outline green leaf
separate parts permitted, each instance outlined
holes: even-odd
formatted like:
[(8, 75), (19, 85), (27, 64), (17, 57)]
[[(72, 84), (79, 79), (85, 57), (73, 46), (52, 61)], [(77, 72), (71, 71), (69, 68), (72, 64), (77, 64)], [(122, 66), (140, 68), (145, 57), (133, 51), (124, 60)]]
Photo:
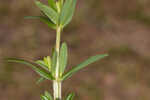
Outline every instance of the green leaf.
[(62, 80), (64, 80), (72, 76), (72, 74), (73, 74), (83, 68), (92, 63), (94, 63), (94, 62), (99, 60), (107, 56), (108, 56), (108, 54), (104, 54), (102, 55), (98, 55), (91, 57), (85, 61), (73, 68), (68, 72), (67, 73), (63, 75)]
[(32, 63), (28, 61), (23, 60), (23, 59), (9, 58), (5, 60), (9, 61), (7, 62), (14, 62), (24, 64), (29, 66), (42, 77), (43, 77), (49, 80), (53, 80), (54, 79), (51, 74), (51, 73), (46, 72), (44, 69), (38, 68), (37, 64), (36, 66)]
[(50, 100), (52, 100), (53, 99), (50, 93), (46, 91), (45, 92), (45, 96)]
[(47, 64), (50, 72), (51, 70), (51, 60), (50, 56), (47, 56), (46, 58), (47, 60)]
[(53, 100), (53, 99), (50, 93), (46, 91), (44, 94), (45, 95), (41, 95), (41, 99), (44, 100)]
[(45, 63), (45, 62), (41, 60), (37, 60), (35, 63), (42, 67), (44, 69), (48, 71), (49, 71), (48, 67)]
[(46, 96), (42, 95), (41, 98), (41, 100), (51, 100), (46, 97)]
[(48, 65), (47, 56), (46, 58), (45, 56), (43, 60), (46, 65), (47, 67)]
[(43, 4), (38, 1), (35, 1), (36, 5), (40, 8), (41, 12), (42, 10), (47, 17), (48, 15), (48, 19), (49, 17), (50, 19), (53, 23), (57, 24), (58, 20), (58, 13), (50, 7), (47, 6)]
[(65, 69), (67, 65), (67, 51), (68, 53), (67, 48), (67, 44), (65, 43), (63, 43), (60, 50), (60, 59), (59, 57), (60, 70), (59, 69), (61, 76), (63, 74)]
[(23, 18), (28, 19), (38, 19), (42, 22), (48, 25), (50, 28), (55, 29), (56, 29), (56, 25), (48, 18), (43, 16), (27, 16)]
[(44, 96), (42, 95), (40, 96), (41, 100), (45, 100)]
[(51, 62), (52, 66), (51, 64), (52, 68), (52, 73), (54, 77), (55, 75), (56, 69), (57, 57), (57, 53), (55, 49), (53, 49), (52, 54), (52, 64)]
[(39, 60), (35, 62), (35, 63), (39, 65), (44, 69), (50, 72), (51, 72), (51, 60), (50, 56), (47, 56), (46, 58), (45, 56), (43, 60)]
[(60, 16), (60, 23), (64, 28), (68, 23), (69, 25), (69, 23), (72, 19), (74, 12), (76, 4), (76, 1), (78, 0), (66, 0), (63, 7), (62, 6), (62, 10)]
[(44, 81), (46, 79), (44, 77), (40, 77), (37, 81), (36, 83), (38, 84)]
[(55, 10), (56, 12), (57, 9), (56, 4), (54, 0), (48, 0), (48, 2), (49, 6)]
[(73, 100), (73, 99), (75, 95), (74, 93), (70, 93), (65, 100)]

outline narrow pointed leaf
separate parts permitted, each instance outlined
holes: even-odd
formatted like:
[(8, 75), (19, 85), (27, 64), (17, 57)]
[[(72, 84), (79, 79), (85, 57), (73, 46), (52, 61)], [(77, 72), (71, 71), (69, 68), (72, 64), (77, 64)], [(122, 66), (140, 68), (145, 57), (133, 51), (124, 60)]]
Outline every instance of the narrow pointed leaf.
[(43, 16), (27, 16), (23, 18), (28, 19), (38, 19), (42, 22), (48, 25), (50, 28), (55, 29), (56, 29), (56, 25), (48, 18)]
[(44, 69), (48, 71), (49, 71), (48, 68), (48, 66), (44, 63), (45, 62), (41, 60), (37, 60), (35, 63), (42, 67)]
[(51, 74), (51, 73), (46, 72), (44, 69), (38, 68), (38, 66), (36, 66), (32, 63), (24, 60), (23, 59), (9, 58), (6, 60), (9, 62), (14, 62), (24, 64), (29, 66), (30, 67), (42, 77), (43, 77), (49, 80), (53, 80), (54, 79)]
[(45, 56), (43, 60), (37, 60), (35, 63), (39, 65), (44, 69), (50, 72), (51, 72), (51, 60), (50, 56), (47, 56), (46, 58)]
[(55, 0), (48, 0), (48, 2), (49, 6), (55, 10), (56, 12), (57, 8), (56, 5)]
[(48, 66), (48, 64), (47, 57), (44, 57), (43, 59), (44, 63)]
[(44, 96), (42, 95), (40, 96), (41, 100), (45, 100)]
[(49, 70), (50, 72), (51, 70), (51, 63), (50, 65), (51, 61), (50, 56), (46, 56), (48, 57), (44, 57), (44, 59), (43, 59), (45, 63)]
[(76, 94), (72, 93), (70, 94), (69, 94), (65, 100), (73, 100), (73, 99), (75, 95)]
[(60, 64), (59, 62), (60, 66), (60, 74), (62, 75), (63, 74), (65, 69), (67, 65), (67, 51), (68, 53), (67, 48), (67, 44), (65, 43), (63, 43), (60, 50), (60, 56), (59, 60)]
[(46, 60), (47, 59), (48, 68), (50, 72), (51, 70), (51, 60), (50, 56), (47, 56)]
[(35, 1), (36, 5), (39, 7), (42, 12), (44, 12), (44, 13), (53, 23), (57, 24), (58, 20), (58, 14), (55, 10), (50, 7), (47, 6), (43, 4), (38, 1)]
[(104, 54), (102, 55), (98, 55), (91, 57), (85, 61), (73, 68), (68, 72), (65, 74), (63, 76), (62, 80), (64, 80), (72, 76), (72, 74), (73, 74), (83, 68), (90, 64), (95, 62), (107, 56), (108, 56), (108, 54)]
[(52, 70), (53, 77), (55, 75), (56, 69), (57, 56), (56, 50), (54, 49), (53, 48), (52, 55), (52, 64), (51, 62), (52, 66), (51, 64), (52, 68), (51, 70)]
[(36, 83), (38, 84), (44, 81), (46, 79), (44, 77), (40, 77), (37, 81)]
[(76, 1), (78, 0), (66, 0), (64, 6), (63, 5), (62, 11), (60, 17), (60, 23), (63, 27), (67, 25), (68, 23), (69, 25), (69, 23), (72, 19), (74, 12), (76, 4)]
[(51, 100), (49, 99), (45, 96), (42, 95), (41, 98), (41, 100)]
[(52, 100), (53, 99), (50, 93), (46, 91), (45, 92), (45, 96), (50, 100)]

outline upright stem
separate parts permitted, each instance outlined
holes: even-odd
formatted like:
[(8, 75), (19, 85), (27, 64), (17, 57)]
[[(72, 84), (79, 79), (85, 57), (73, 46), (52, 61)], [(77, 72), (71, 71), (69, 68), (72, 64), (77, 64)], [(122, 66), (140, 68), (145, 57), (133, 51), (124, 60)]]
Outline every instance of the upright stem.
[(61, 82), (57, 81), (53, 81), (53, 86), (54, 96), (54, 100), (61, 100)]
[(59, 55), (60, 43), (61, 31), (61, 27), (58, 27), (57, 29), (56, 42), (56, 48), (57, 56), (56, 69), (56, 76), (55, 76), (57, 80), (59, 77)]
[[(56, 35), (56, 48), (57, 58), (56, 67), (55, 80), (53, 82), (53, 86), (54, 96), (54, 100), (61, 100), (61, 81), (59, 79), (59, 60), (60, 46), (61, 35), (61, 31), (62, 29), (60, 28), (62, 27), (57, 24)], [(57, 0), (59, 1), (55, 4), (57, 4), (57, 9), (60, 16), (61, 9), (63, 2), (63, 0)]]
[(56, 32), (57, 30), (56, 35), (56, 46), (57, 58), (56, 67), (55, 80), (53, 82), (53, 86), (54, 96), (54, 100), (58, 100), (56, 99), (61, 100), (61, 81), (59, 79), (59, 53), (60, 49), (59, 51), (60, 47), (60, 43), (61, 33), (61, 27), (57, 27), (57, 28)]

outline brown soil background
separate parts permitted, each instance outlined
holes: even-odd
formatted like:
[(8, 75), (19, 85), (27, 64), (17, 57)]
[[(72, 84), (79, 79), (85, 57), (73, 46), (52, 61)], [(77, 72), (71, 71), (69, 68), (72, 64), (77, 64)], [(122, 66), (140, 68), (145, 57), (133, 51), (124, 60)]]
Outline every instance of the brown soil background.
[[(75, 100), (150, 100), (150, 28), (150, 0), (78, 0), (76, 12), (72, 22), (63, 32), (62, 41), (66, 41), (68, 43), (69, 51), (69, 60), (68, 69), (84, 60), (90, 56), (104, 53), (108, 52), (110, 56), (89, 66), (89, 67), (75, 74), (71, 79), (64, 81), (63, 86), (63, 96), (67, 95), (70, 92), (75, 91), (76, 95)], [(47, 55), (51, 55), (49, 50), (55, 45), (55, 31), (51, 30), (44, 24), (36, 20), (26, 20), (22, 17), (33, 15), (40, 15), (40, 11), (35, 5), (33, 0), (0, 0), (0, 100), (40, 100), (40, 96), (46, 89), (52, 93), (51, 82), (45, 81), (40, 84), (35, 84), (39, 76), (35, 73), (29, 68), (23, 65), (17, 64), (9, 64), (4, 62), (3, 58), (8, 57), (17, 57), (24, 58), (30, 60), (36, 60), (41, 58)], [(46, 3), (46, 0), (42, 1)]]

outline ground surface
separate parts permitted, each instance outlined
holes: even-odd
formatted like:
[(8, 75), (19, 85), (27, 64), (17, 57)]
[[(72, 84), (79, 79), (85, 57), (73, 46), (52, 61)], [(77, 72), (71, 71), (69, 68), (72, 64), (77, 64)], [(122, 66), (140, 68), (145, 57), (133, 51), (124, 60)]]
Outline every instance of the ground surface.
[[(89, 66), (88, 68), (84, 69), (76, 74), (70, 79), (64, 82), (63, 88), (64, 92), (63, 96), (72, 91), (76, 91), (76, 96), (75, 100), (150, 100), (150, 95), (149, 97), (150, 89), (150, 46), (150, 15), (149, 11), (150, 9), (149, 4), (150, 4), (149, 0), (83, 0), (78, 2), (76, 13), (70, 26), (65, 29), (63, 34), (62, 41), (66, 41), (68, 43), (69, 51), (69, 61), (68, 68), (79, 63), (84, 60), (90, 56), (98, 54), (106, 53), (108, 52), (110, 56), (103, 60)], [(11, 64), (5, 63), (2, 59), (6, 57), (17, 57), (24, 58), (30, 60), (35, 60), (39, 59), (44, 56), (50, 55), (50, 48), (54, 47), (55, 41), (55, 31), (51, 30), (47, 26), (40, 22), (35, 20), (27, 20), (23, 19), (24, 16), (33, 15), (39, 15), (40, 13), (33, 1), (29, 0), (4, 0), (0, 0), (0, 70), (0, 94), (1, 100), (40, 100), (39, 95), (44, 91), (48, 89), (51, 93), (51, 83), (46, 81), (40, 84), (35, 84), (38, 77), (31, 69), (25, 66), (18, 64)]]

